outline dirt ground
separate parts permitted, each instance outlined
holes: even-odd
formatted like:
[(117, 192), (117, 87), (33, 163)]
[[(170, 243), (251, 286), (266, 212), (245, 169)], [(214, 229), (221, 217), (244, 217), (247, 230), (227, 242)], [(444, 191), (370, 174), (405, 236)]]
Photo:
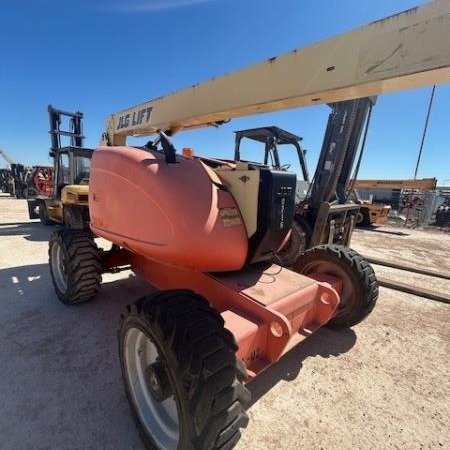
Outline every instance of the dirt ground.
[[(450, 414), (449, 396), (450, 306), (381, 287), (378, 306), (367, 320), (350, 330), (339, 332), (323, 329), (290, 352), (278, 363), (249, 385), (254, 399), (249, 411), (251, 420), (238, 446), (237, 450), (348, 450), (390, 449), (409, 450), (450, 448), (449, 420)], [(69, 308), (58, 302), (51, 286), (47, 263), (47, 240), (52, 228), (27, 220), (26, 202), (0, 196), (0, 450), (144, 450), (130, 415), (123, 390), (118, 360), (116, 335), (119, 315), (127, 305), (152, 289), (128, 273), (105, 276), (100, 297), (92, 303)], [(375, 231), (355, 231), (353, 246), (363, 254), (450, 272), (449, 252), (450, 234), (387, 228), (379, 228)], [(449, 292), (450, 282), (375, 266), (377, 272), (387, 278), (410, 282), (444, 292)]]

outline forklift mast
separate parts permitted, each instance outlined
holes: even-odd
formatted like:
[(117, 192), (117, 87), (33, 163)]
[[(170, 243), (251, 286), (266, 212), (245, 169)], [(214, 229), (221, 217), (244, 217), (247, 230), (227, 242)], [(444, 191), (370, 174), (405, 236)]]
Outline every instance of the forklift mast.
[(366, 125), (369, 112), (377, 99), (373, 97), (340, 102), (330, 105), (332, 110), (329, 116), (321, 151), (312, 186), (310, 200), (311, 206), (317, 208), (323, 202), (345, 204), (348, 199), (348, 187), (355, 158), (358, 151), (362, 134)]
[(40, 218), (43, 224), (61, 223), (70, 228), (84, 229), (88, 220), (88, 185), (90, 173), (90, 161), (92, 157), (93, 149), (84, 147), (83, 122), (83, 114), (79, 112), (71, 112), (54, 108), (49, 104), (48, 109), (51, 141), (49, 155), (53, 160), (53, 169), (46, 167), (38, 167), (31, 183), (32, 192), (41, 194), (32, 196), (28, 199), (29, 219)]
[[(79, 112), (70, 112), (54, 108), (49, 104), (48, 109), (49, 116), (51, 141), (50, 156), (55, 157), (54, 152), (63, 148), (61, 141), (61, 137), (70, 137), (70, 147), (83, 147), (84, 139), (83, 131), (82, 129), (83, 113)], [(69, 118), (69, 130), (61, 130), (61, 125), (64, 117)]]
[[(54, 173), (55, 181), (53, 184), (53, 198), (59, 198), (64, 176), (61, 158), (62, 153), (66, 153), (68, 157), (73, 159), (73, 152), (68, 150), (83, 148), (84, 141), (83, 128), (83, 113), (79, 112), (71, 112), (54, 108), (50, 104), (48, 108), (50, 129), (49, 133), (51, 137), (51, 145), (49, 154), (54, 162)], [(75, 177), (74, 173), (74, 163), (72, 160), (69, 166), (71, 172), (69, 176), (72, 182)], [(68, 124), (69, 128), (65, 130), (61, 128), (65, 117), (69, 120)], [(69, 145), (65, 147), (62, 143), (62, 138), (69, 138)]]
[(335, 243), (345, 245), (349, 245), (360, 205), (349, 202), (349, 185), (353, 166), (364, 130), (368, 127), (369, 112), (375, 103), (376, 97), (364, 98), (339, 102), (330, 105), (332, 110), (329, 116), (317, 167), (310, 190), (310, 194), (305, 200), (298, 210), (299, 215), (303, 217), (309, 225), (310, 233), (308, 241), (310, 247), (326, 243)]

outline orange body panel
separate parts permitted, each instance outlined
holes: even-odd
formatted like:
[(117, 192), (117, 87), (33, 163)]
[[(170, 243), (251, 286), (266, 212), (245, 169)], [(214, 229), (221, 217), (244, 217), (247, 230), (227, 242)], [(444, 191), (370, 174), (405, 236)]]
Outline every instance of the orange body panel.
[[(127, 147), (105, 147), (95, 151), (92, 159), (89, 192), (89, 207), (92, 231), (123, 248), (119, 253), (112, 253), (105, 265), (111, 268), (131, 264), (132, 271), (160, 289), (190, 289), (204, 296), (222, 316), (226, 327), (235, 335), (239, 348), (236, 355), (245, 362), (250, 379), (276, 361), (290, 348), (310, 335), (332, 317), (339, 303), (340, 281), (332, 277), (314, 279), (270, 263), (244, 266), (248, 251), (247, 233), (235, 201), (231, 194), (216, 185), (199, 160), (177, 156), (177, 164), (167, 164), (163, 154)], [(237, 212), (228, 216), (230, 209)]]
[(340, 280), (329, 276), (319, 277), (319, 281), (275, 265), (265, 268), (251, 266), (237, 272), (219, 273), (212, 274), (172, 267), (152, 261), (140, 255), (130, 254), (131, 269), (138, 275), (160, 289), (190, 289), (206, 297), (216, 310), (220, 312), (225, 321), (225, 325), (234, 335), (239, 347), (237, 355), (245, 362), (250, 379), (255, 376), (275, 362), (287, 351), (295, 345), (309, 336), (332, 318), (339, 303)]
[(129, 147), (103, 147), (93, 153), (89, 189), (89, 208), (92, 231), (97, 235), (145, 257), (168, 265), (203, 271), (224, 271), (237, 270), (244, 266), (248, 250), (248, 242), (245, 226), (239, 218), (231, 223), (222, 218), (221, 213), (225, 208), (234, 208), (239, 211), (232, 195), (216, 186), (211, 180), (200, 161), (177, 156), (177, 164), (166, 164), (163, 154)]

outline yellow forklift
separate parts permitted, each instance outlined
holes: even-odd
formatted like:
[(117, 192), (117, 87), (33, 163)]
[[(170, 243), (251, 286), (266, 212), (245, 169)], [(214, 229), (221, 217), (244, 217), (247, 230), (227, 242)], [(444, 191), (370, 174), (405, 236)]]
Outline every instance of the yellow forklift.
[[(90, 167), (93, 149), (83, 147), (84, 139), (82, 128), (83, 114), (79, 112), (70, 112), (53, 108), (49, 105), (48, 109), (50, 124), (51, 145), (50, 156), (53, 160), (54, 172), (52, 195), (47, 198), (36, 198), (28, 200), (29, 215), (30, 219), (39, 218), (43, 225), (61, 224), (68, 228), (75, 229), (84, 229), (88, 227), (89, 219), (88, 198)], [(62, 146), (62, 138), (69, 138), (70, 145)], [(61, 128), (68, 122), (69, 128), (65, 130)]]

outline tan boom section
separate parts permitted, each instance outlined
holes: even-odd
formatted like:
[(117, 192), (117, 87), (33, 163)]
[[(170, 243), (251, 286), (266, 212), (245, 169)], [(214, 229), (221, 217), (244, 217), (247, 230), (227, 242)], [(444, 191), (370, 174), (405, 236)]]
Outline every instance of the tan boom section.
[(427, 178), (423, 179), (385, 180), (352, 180), (350, 184), (353, 188), (358, 189), (415, 189), (423, 191), (433, 190), (436, 189), (437, 182), (437, 178)]
[(252, 66), (141, 104), (112, 115), (108, 120), (105, 138), (109, 144), (124, 145), (127, 136), (150, 135), (161, 129), (174, 131), (205, 126), (236, 117), (302, 106), (347, 100), (450, 81), (450, 0), (439, 0), (403, 12), (340, 35), (282, 55)]

